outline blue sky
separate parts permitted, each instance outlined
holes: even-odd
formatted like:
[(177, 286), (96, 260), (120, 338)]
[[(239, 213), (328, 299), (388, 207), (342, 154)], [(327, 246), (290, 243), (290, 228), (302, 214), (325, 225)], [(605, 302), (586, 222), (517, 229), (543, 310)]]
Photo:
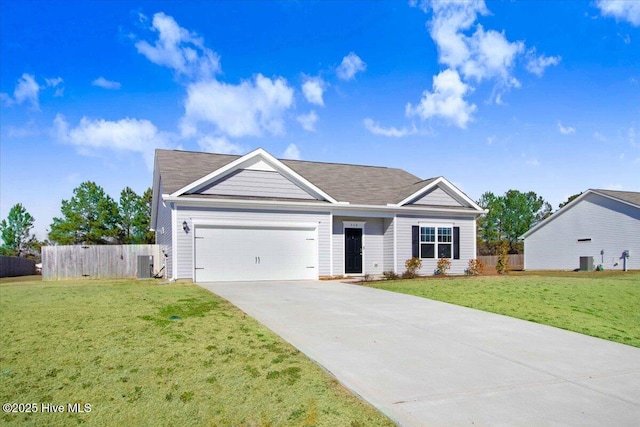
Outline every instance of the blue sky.
[(31, 1), (3, 0), (0, 4), (0, 105), (0, 218), (5, 218), (12, 205), (21, 202), (36, 219), (37, 237), (44, 238), (54, 216), (60, 215), (60, 205), (82, 181), (93, 180), (116, 199), (126, 185), (140, 193), (152, 184), (153, 149), (166, 148), (243, 154), (260, 146), (278, 157), (398, 167), (424, 178), (444, 175), (476, 201), (485, 190), (501, 194), (510, 189), (533, 190), (556, 207), (570, 195), (592, 188), (640, 191), (640, 2), (632, 1), (370, 2), (245, 1), (133, 2)]

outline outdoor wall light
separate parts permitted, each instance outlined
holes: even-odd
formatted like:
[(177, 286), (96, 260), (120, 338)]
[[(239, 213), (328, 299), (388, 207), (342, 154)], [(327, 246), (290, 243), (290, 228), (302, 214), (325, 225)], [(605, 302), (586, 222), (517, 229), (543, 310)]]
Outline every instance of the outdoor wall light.
[(182, 227), (186, 234), (187, 232), (188, 234), (189, 226), (188, 228), (188, 223), (185, 221), (187, 220), (183, 221), (182, 226)]

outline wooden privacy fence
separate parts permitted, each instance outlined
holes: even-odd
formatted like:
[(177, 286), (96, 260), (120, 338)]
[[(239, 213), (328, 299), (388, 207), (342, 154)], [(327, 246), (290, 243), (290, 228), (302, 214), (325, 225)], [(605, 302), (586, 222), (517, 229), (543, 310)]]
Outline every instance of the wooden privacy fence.
[(153, 273), (157, 273), (162, 267), (164, 260), (160, 245), (77, 245), (73, 246), (42, 246), (42, 280), (59, 280), (83, 278), (92, 279), (136, 277), (138, 272), (138, 256), (153, 256)]
[(11, 277), (31, 275), (36, 274), (35, 260), (25, 258), (4, 256), (0, 256), (0, 277)]
[[(524, 270), (524, 254), (508, 254), (508, 266), (509, 270)], [(489, 255), (487, 256), (480, 256), (476, 257), (484, 264), (485, 269), (494, 269), (497, 264), (499, 256), (497, 255)]]

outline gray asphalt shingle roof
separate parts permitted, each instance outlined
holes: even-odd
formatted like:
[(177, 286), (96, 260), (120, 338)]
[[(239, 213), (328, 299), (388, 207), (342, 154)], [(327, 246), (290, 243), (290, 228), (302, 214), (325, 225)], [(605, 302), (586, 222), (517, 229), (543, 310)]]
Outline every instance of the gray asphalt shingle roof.
[(602, 190), (598, 189), (594, 191), (607, 195), (614, 198), (634, 204), (640, 207), (640, 192), (621, 191), (607, 190)]
[[(395, 168), (343, 164), (280, 159), (281, 162), (335, 199), (353, 204), (376, 205), (385, 205), (389, 203), (398, 203), (435, 179), (424, 180), (401, 169)], [(156, 166), (160, 173), (164, 193), (172, 193), (237, 159), (242, 156), (159, 149), (156, 152)]]

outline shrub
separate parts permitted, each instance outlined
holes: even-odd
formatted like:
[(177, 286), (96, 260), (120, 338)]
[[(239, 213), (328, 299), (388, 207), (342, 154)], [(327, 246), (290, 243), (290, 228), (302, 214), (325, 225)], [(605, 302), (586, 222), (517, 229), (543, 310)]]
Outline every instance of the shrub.
[(415, 278), (418, 270), (422, 269), (422, 262), (420, 258), (415, 257), (408, 259), (405, 263), (406, 270), (402, 276), (404, 278)]
[(373, 280), (372, 276), (368, 273), (363, 276), (363, 282), (369, 282)]
[(383, 274), (384, 278), (387, 280), (396, 280), (400, 277), (393, 271), (392, 270), (388, 271), (384, 271)]
[(437, 267), (436, 274), (439, 274), (446, 275), (446, 271), (450, 269), (451, 265), (451, 260), (447, 258), (439, 258), (437, 262)]
[(484, 273), (484, 264), (478, 259), (470, 259), (468, 263), (468, 267), (465, 271), (466, 274), (471, 275), (480, 275)]
[(498, 260), (496, 266), (496, 271), (500, 274), (504, 274), (508, 272), (508, 255), (509, 245), (507, 241), (503, 241), (499, 249)]

